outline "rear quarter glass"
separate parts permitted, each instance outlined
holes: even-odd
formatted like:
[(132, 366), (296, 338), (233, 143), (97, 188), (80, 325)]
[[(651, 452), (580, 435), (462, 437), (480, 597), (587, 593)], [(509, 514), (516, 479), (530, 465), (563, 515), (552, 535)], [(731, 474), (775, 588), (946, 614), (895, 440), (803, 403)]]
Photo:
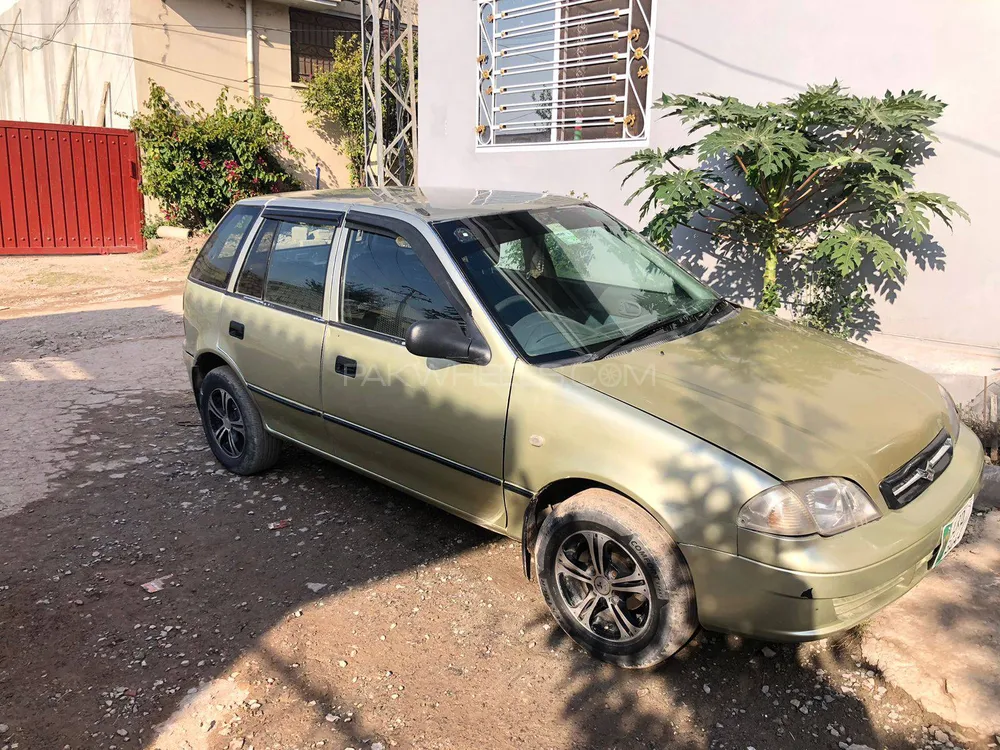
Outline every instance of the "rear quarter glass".
[(226, 288), (238, 255), (238, 251), (262, 209), (260, 206), (238, 204), (231, 209), (219, 223), (207, 241), (193, 264), (189, 278), (194, 281), (218, 288)]

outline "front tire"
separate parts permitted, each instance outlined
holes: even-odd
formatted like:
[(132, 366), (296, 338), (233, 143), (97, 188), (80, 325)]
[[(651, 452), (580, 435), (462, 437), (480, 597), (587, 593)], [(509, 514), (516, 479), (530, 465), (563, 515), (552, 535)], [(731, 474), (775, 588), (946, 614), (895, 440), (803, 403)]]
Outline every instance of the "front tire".
[(273, 467), (280, 455), (281, 442), (266, 430), (259, 412), (250, 394), (230, 367), (223, 366), (212, 370), (206, 375), (201, 385), (200, 408), (202, 421), (208, 443), (218, 461), (229, 471), (242, 475), (256, 474)]
[(687, 643), (698, 628), (693, 585), (689, 571), (676, 545), (658, 522), (636, 504), (610, 491), (596, 488), (583, 491), (556, 506), (541, 525), (535, 545), (539, 587), (545, 600), (561, 628), (591, 655), (606, 662), (629, 668), (649, 668), (667, 659)]

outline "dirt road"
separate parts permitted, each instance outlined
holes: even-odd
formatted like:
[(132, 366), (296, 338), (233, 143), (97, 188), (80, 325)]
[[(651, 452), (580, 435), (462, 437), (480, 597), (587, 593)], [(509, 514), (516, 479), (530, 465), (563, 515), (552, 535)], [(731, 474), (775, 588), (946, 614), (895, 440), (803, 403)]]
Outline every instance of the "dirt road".
[[(207, 449), (180, 359), (179, 302), (174, 298), (0, 321), (0, 434), (5, 450), (0, 493), (0, 748), (207, 748), (508, 748), (827, 748), (990, 747), (993, 739), (941, 723), (864, 663), (857, 638), (805, 646), (773, 646), (703, 633), (667, 666), (642, 674), (617, 670), (589, 660), (555, 627), (534, 584), (523, 580), (514, 544), (298, 450), (287, 449), (276, 470), (244, 479), (223, 472)], [(164, 589), (149, 594), (140, 585), (160, 578)], [(288, 527), (271, 531), (268, 524), (285, 519)]]

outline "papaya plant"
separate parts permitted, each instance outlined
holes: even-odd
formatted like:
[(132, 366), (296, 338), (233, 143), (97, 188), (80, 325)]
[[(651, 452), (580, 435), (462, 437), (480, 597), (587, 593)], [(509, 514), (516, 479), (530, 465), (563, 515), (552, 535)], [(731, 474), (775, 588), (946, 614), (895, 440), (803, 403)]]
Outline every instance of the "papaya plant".
[(888, 282), (901, 283), (906, 273), (905, 247), (919, 245), (930, 233), (932, 216), (938, 216), (949, 228), (956, 216), (968, 220), (966, 212), (948, 196), (914, 188), (914, 169), (932, 153), (927, 147), (935, 139), (931, 128), (947, 106), (937, 98), (915, 90), (875, 97), (854, 96), (838, 83), (813, 87), (777, 103), (748, 104), (730, 96), (664, 94), (655, 105), (666, 117), (680, 120), (697, 141), (665, 149), (642, 149), (619, 163), (633, 167), (622, 184), (641, 172), (644, 182), (628, 197), (628, 203), (642, 195), (641, 217), (653, 214), (644, 232), (661, 247), (671, 249), (674, 229), (682, 227), (708, 235), (713, 246), (722, 246), (738, 261), (759, 253), (763, 265), (762, 282), (757, 294), (757, 308), (773, 314), (787, 298), (779, 282), (779, 265), (789, 265), (827, 297), (804, 305), (806, 321), (844, 336), (849, 327), (844, 319), (856, 314), (858, 305), (871, 304), (868, 287), (885, 290)]

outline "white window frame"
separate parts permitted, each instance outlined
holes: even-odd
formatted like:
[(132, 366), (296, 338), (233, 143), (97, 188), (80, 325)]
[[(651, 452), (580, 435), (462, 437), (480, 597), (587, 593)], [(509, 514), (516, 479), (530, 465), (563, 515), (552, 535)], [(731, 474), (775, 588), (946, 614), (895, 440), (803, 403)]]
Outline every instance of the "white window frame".
[[(496, 126), (496, 93), (486, 96), (483, 84), (484, 80), (490, 80), (492, 85), (496, 85), (497, 78), (494, 61), (496, 46), (495, 22), (484, 22), (489, 14), (497, 15), (508, 0), (477, 0), (477, 55), (481, 55), (484, 41), (490, 53), (485, 61), (477, 58), (475, 92), (475, 151), (523, 151), (565, 149), (636, 148), (650, 145), (650, 114), (653, 92), (654, 55), (656, 28), (656, 11), (659, 0), (650, 0), (650, 13), (648, 19), (640, 1), (622, 0), (623, 9), (628, 8), (626, 28), (633, 29), (632, 18), (636, 7), (648, 29), (648, 40), (643, 48), (642, 62), (648, 67), (645, 99), (641, 104), (643, 130), (639, 134), (629, 135), (623, 119), (628, 115), (629, 87), (636, 101), (640, 99), (631, 72), (637, 45), (633, 39), (623, 36), (629, 61), (622, 94), (618, 95), (622, 103), (622, 114), (614, 119), (622, 125), (622, 136), (588, 140), (557, 140), (558, 129), (575, 123), (560, 123), (555, 119), (561, 102), (553, 95), (552, 104), (552, 117), (548, 122), (551, 135), (548, 140), (533, 142), (495, 143)], [(537, 0), (527, 8), (542, 7), (556, 11), (553, 26), (555, 53), (559, 56), (558, 35), (563, 8), (583, 5), (597, 0)], [(553, 65), (553, 88), (558, 83), (559, 65), (557, 61)], [(483, 114), (489, 110), (493, 120), (484, 122)], [(490, 69), (491, 79), (483, 79), (484, 69)], [(486, 132), (479, 131), (485, 123)], [(606, 122), (594, 123), (606, 126)]]

